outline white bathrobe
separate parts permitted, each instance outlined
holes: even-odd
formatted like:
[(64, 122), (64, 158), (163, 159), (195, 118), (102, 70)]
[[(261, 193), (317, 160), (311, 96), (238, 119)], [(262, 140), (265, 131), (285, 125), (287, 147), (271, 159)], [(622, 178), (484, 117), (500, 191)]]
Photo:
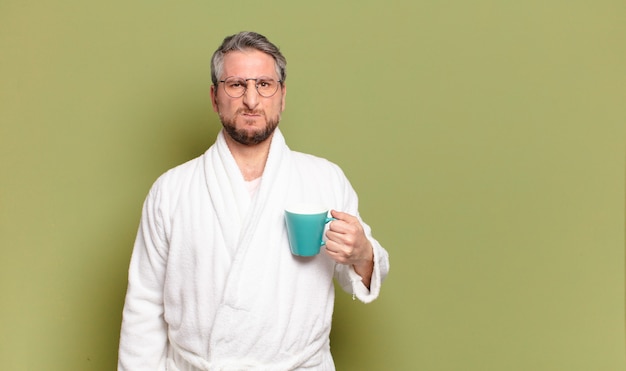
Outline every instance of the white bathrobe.
[(355, 192), (339, 167), (323, 159), (292, 151), (286, 145), (278, 128), (273, 137), (268, 158), (258, 191), (252, 198), (221, 131), (214, 145), (201, 156), (166, 172), (155, 182), (146, 199), (129, 269), (129, 282), (123, 314), (118, 369), (131, 371), (148, 370), (291, 370), (298, 369), (335, 370), (329, 347), (329, 338), (334, 301), (333, 275), (343, 289), (365, 303), (378, 297), (381, 283), (388, 271), (388, 254), (371, 235), (370, 228), (363, 223), (366, 234), (374, 246), (374, 270), (369, 291), (351, 266), (337, 264), (324, 253), (310, 258), (296, 257), (290, 253), (284, 220), (284, 211), (287, 205), (302, 202), (319, 204), (358, 216), (358, 201)]

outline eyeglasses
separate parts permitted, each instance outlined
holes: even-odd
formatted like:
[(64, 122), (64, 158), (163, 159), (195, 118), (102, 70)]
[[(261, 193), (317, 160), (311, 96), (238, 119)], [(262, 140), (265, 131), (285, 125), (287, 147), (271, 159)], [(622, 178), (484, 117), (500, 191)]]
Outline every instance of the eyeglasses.
[(251, 80), (255, 82), (255, 87), (260, 96), (268, 98), (274, 95), (277, 91), (279, 86), (282, 82), (281, 79), (277, 81), (271, 78), (266, 77), (250, 78), (245, 79), (240, 77), (229, 77), (224, 80), (220, 80), (219, 82), (223, 83), (224, 90), (229, 97), (238, 98), (243, 96), (247, 90), (249, 81)]

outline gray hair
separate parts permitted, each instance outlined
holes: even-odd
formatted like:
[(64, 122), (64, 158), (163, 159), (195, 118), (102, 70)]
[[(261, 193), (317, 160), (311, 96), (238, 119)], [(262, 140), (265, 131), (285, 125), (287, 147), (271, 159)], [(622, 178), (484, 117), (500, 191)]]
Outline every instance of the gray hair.
[(276, 71), (282, 83), (286, 80), (286, 60), (277, 46), (272, 43), (263, 35), (253, 32), (244, 31), (237, 34), (226, 37), (218, 49), (214, 53), (211, 60), (211, 76), (213, 85), (218, 86), (218, 77), (222, 74), (224, 57), (228, 52), (235, 51), (243, 51), (253, 49), (263, 52), (269, 55), (274, 59)]

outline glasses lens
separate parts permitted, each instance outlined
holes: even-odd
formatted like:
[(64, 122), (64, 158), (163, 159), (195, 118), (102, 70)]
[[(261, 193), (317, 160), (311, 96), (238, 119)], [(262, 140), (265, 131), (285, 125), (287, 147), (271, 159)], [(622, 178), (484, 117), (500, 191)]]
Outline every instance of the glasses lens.
[[(228, 77), (223, 83), (225, 92), (231, 97), (238, 98), (244, 95), (247, 89), (248, 81), (242, 78), (236, 77)], [(264, 97), (271, 97), (278, 91), (279, 84), (275, 79), (261, 77), (257, 79), (247, 79), (255, 82), (256, 89), (259, 94)]]
[(278, 82), (272, 79), (264, 78), (259, 78), (261, 79), (257, 79), (256, 86), (258, 92), (261, 96), (266, 97), (270, 97), (275, 94), (278, 88)]
[(246, 82), (244, 79), (233, 77), (228, 77), (224, 82), (224, 88), (226, 93), (233, 98), (237, 98), (243, 95), (246, 89)]

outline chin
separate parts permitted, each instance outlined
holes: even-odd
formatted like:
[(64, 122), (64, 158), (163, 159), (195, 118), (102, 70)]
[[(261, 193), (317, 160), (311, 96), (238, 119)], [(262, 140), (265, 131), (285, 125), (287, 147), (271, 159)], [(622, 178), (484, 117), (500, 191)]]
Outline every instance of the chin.
[(275, 130), (277, 125), (268, 126), (263, 129), (254, 129), (254, 130), (250, 128), (238, 129), (230, 125), (223, 125), (225, 130), (230, 137), (235, 141), (239, 143), (244, 145), (251, 146), (259, 144), (264, 142), (270, 138)]

